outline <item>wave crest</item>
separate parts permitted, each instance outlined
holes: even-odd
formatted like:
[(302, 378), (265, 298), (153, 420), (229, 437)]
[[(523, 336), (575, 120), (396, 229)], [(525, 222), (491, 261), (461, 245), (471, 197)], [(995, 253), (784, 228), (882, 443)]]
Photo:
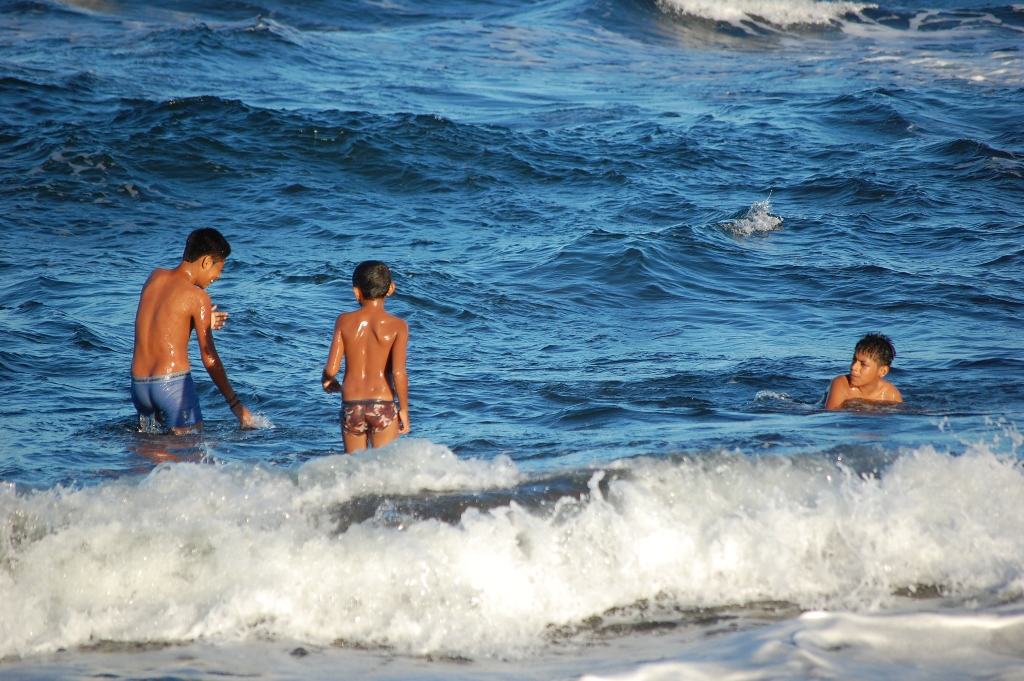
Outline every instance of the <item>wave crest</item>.
[[(167, 465), (143, 479), (123, 479), (89, 488), (18, 493), (8, 484), (0, 491), (0, 656), (38, 653), (100, 641), (173, 643), (284, 638), (320, 645), (380, 646), (407, 653), (518, 656), (544, 646), (553, 635), (608, 616), (642, 623), (645, 603), (669, 616), (699, 609), (775, 601), (805, 607), (869, 611), (912, 598), (922, 588), (933, 597), (1013, 598), (1024, 583), (1024, 520), (1014, 510), (1024, 504), (1024, 475), (1019, 462), (978, 446), (957, 457), (926, 448), (906, 454), (882, 472), (859, 474), (818, 458), (760, 458), (723, 453), (679, 460), (624, 459), (592, 474), (576, 491), (530, 504), (511, 460), (461, 460), (444, 447), (412, 440), (356, 457), (325, 457), (292, 472), (268, 467)], [(376, 496), (418, 492), (420, 500), (448, 504), (445, 490), (464, 490), (477, 497), (510, 483), (520, 494), (496, 506), (469, 506), (449, 522), (435, 516), (404, 516), (399, 505)], [(376, 506), (365, 519), (338, 527), (339, 503), (366, 497)], [(556, 486), (548, 480), (527, 483), (539, 488)]]
[(796, 25), (826, 25), (838, 21), (846, 15), (859, 12), (877, 5), (838, 0), (834, 1), (800, 0), (658, 0), (664, 11), (671, 11), (709, 20), (726, 22), (737, 25), (743, 22), (760, 21), (785, 28)]

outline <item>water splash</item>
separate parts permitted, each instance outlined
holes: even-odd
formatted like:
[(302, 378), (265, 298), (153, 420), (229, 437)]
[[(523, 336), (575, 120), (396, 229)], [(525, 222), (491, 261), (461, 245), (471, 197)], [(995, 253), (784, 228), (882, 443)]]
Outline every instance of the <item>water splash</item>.
[(759, 390), (755, 396), (755, 401), (766, 401), (770, 400), (783, 401), (791, 400), (791, 398), (787, 393), (770, 390)]
[(261, 430), (272, 429), (276, 428), (275, 424), (271, 421), (269, 417), (262, 412), (257, 412), (252, 414), (251, 423), (254, 429)]
[(781, 229), (783, 218), (771, 214), (770, 197), (762, 201), (754, 202), (745, 214), (739, 218), (721, 223), (722, 227), (727, 231), (737, 236), (745, 237), (755, 234), (762, 234)]
[[(936, 598), (1013, 598), (1024, 583), (1024, 520), (1011, 510), (1024, 504), (1024, 473), (1018, 463), (980, 444), (956, 457), (924, 447), (904, 455), (883, 472), (862, 475), (820, 459), (760, 458), (724, 453), (686, 460), (624, 459), (590, 475), (586, 489), (533, 509), (514, 501), (483, 510), (470, 506), (452, 521), (403, 514), (396, 503), (376, 501), (377, 495), (413, 494), (443, 505), (447, 489), (481, 493), (519, 478), (511, 463), (458, 459), (447, 449), (422, 441), (405, 441), (398, 446), (351, 456), (324, 457), (293, 472), (262, 467), (167, 464), (143, 479), (126, 478), (78, 490), (60, 488), (20, 494), (9, 485), (0, 492), (0, 656), (38, 653), (100, 641), (246, 641), (285, 638), (324, 646), (339, 641), (418, 654), (528, 656), (559, 632), (614, 612), (642, 623), (644, 602), (670, 612), (771, 601), (867, 613), (915, 598), (922, 590)], [(340, 504), (366, 498), (375, 506), (367, 520), (339, 527)]]

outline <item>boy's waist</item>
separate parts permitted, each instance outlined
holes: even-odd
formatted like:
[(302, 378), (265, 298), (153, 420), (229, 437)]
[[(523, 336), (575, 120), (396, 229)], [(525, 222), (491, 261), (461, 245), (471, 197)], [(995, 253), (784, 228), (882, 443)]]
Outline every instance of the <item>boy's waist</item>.
[(141, 376), (131, 375), (131, 379), (133, 383), (158, 383), (176, 380), (190, 375), (191, 371), (189, 368), (188, 370), (180, 371), (167, 374), (152, 376)]

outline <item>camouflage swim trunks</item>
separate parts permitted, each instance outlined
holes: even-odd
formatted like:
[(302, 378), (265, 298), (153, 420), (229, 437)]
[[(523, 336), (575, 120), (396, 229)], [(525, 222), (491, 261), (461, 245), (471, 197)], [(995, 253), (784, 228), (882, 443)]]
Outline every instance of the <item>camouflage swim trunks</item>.
[(390, 426), (397, 417), (397, 408), (395, 402), (380, 400), (355, 400), (342, 402), (341, 421), (343, 432), (352, 435), (359, 436), (381, 432)]

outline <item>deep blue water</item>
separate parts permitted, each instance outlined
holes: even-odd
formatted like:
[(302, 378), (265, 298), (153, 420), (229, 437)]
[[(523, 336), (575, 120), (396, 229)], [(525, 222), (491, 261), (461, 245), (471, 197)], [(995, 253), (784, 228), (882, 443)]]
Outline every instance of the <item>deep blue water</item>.
[[(471, 473), (465, 482), (389, 487), (321, 502), (355, 524), (379, 522), (392, 494), (411, 519), (438, 518), (458, 529), (464, 508), (522, 504), (536, 513), (561, 496), (586, 499), (592, 472), (664, 465), (675, 475), (702, 461), (753, 467), (737, 485), (760, 492), (761, 467), (806, 461), (826, 490), (837, 470), (883, 482), (891, 466), (935, 450), (947, 468), (979, 449), (1005, 467), (1000, 490), (1020, 484), (1017, 425), (1024, 411), (1024, 10), (1017, 6), (939, 0), (870, 7), (784, 0), (702, 6), (689, 0), (569, 0), (121, 3), (0, 2), (0, 479), (11, 488), (0, 504), (0, 594), (52, 592), (18, 572), (32, 566), (25, 522), (58, 544), (66, 531), (91, 532), (63, 507), (75, 494), (118, 494), (207, 464), (157, 465), (144, 454), (156, 448), (205, 459), (211, 471), (271, 471), (301, 481), (342, 451), (335, 396), (324, 395), (318, 383), (336, 315), (353, 307), (350, 273), (365, 258), (389, 262), (398, 287), (387, 308), (410, 323), (411, 447), (425, 457), (435, 443), (482, 467), (509, 459), (518, 478)], [(206, 424), (201, 442), (137, 433), (127, 385), (138, 290), (153, 268), (176, 266), (187, 233), (200, 225), (221, 229), (234, 251), (210, 295), (231, 317), (216, 343), (239, 396), (272, 427), (242, 433), (192, 353)], [(883, 595), (925, 583), (942, 594), (1015, 604), (1024, 550), (994, 541), (982, 568), (954, 561), (924, 568), (932, 549), (908, 543), (909, 578), (878, 587)], [(221, 640), (204, 628), (111, 633), (94, 619), (100, 605), (52, 597), (40, 639), (20, 639), (15, 615), (0, 624), (0, 655), (33, 655), (94, 640), (183, 642)], [(824, 413), (821, 400), (831, 378), (846, 371), (856, 340), (870, 330), (890, 334), (898, 350), (891, 376), (907, 403), (881, 413)], [(736, 579), (732, 597), (675, 587), (628, 593), (616, 608), (661, 594), (682, 609), (776, 601), (843, 612), (890, 606), (854, 595), (875, 578), (784, 593)], [(485, 644), (420, 643), (380, 629), (345, 634), (355, 644), (467, 656), (521, 655), (523, 641), (498, 624)], [(573, 626), (609, 606), (596, 600), (562, 622), (541, 613), (537, 625)], [(957, 479), (994, 464), (987, 460), (933, 488), (935, 498), (957, 497)], [(1003, 517), (982, 531), (998, 538), (1021, 530)], [(964, 513), (980, 505), (985, 492), (964, 492)], [(973, 585), (959, 575), (988, 571), (1000, 575)], [(267, 633), (310, 641), (306, 628)], [(73, 612), (94, 623), (68, 634)], [(428, 503), (433, 493), (455, 490), (462, 496)]]

